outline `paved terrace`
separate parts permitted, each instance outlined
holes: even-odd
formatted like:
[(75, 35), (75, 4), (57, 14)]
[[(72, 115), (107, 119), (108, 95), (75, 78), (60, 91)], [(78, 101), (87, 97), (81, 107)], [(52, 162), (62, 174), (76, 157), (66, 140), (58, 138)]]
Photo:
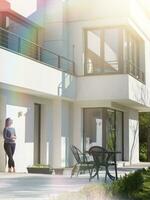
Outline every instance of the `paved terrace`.
[[(100, 171), (100, 180), (98, 181), (95, 179), (91, 181), (91, 183), (90, 184), (88, 178), (89, 178), (88, 174), (84, 175), (80, 175), (79, 177), (74, 177), (71, 179), (69, 175), (57, 176), (59, 175), (43, 175), (31, 174), (27, 174), (15, 173), (17, 174), (0, 173), (0, 200), (47, 200), (51, 197), (54, 196), (54, 197), (58, 195), (67, 191), (77, 191), (79, 190), (86, 185), (95, 183), (104, 182), (104, 175), (105, 175), (104, 171)], [(150, 164), (144, 164), (140, 165), (136, 165), (131, 167), (128, 167), (118, 168), (118, 172), (119, 176), (121, 176), (125, 174), (141, 168), (150, 166)]]

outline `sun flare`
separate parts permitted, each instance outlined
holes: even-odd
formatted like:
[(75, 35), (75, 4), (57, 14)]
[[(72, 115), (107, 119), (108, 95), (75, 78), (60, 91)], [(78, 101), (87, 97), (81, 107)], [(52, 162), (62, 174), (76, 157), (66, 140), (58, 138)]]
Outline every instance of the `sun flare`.
[(37, 7), (37, 0), (30, 0), (28, 5), (27, 0), (7, 0), (11, 5), (12, 10), (13, 10), (26, 17), (27, 17), (31, 15), (36, 11)]

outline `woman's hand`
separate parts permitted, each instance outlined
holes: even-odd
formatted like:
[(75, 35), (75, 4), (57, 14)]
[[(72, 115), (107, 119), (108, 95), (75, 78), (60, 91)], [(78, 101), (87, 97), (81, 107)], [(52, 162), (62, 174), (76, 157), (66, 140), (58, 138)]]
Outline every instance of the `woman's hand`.
[(15, 140), (16, 138), (16, 136), (12, 136), (11, 139)]

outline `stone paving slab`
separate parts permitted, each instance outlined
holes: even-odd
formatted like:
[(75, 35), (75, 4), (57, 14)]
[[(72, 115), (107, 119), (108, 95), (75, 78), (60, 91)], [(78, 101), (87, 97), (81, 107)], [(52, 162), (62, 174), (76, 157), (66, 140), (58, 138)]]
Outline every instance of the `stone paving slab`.
[[(98, 182), (96, 178), (89, 183), (89, 175), (87, 174), (83, 175), (79, 175), (79, 177), (73, 177), (71, 180), (70, 176), (65, 175), (61, 176), (55, 175), (47, 175), (19, 173), (0, 173), (0, 200), (49, 200), (51, 196), (52, 197), (56, 197), (58, 195), (62, 193), (74, 191), (78, 191), (83, 187), (86, 185), (94, 183), (102, 183), (104, 182), (105, 172), (101, 170), (100, 175), (100, 179)], [(122, 176), (126, 173), (132, 172), (140, 168), (136, 166), (133, 167), (119, 168), (118, 169), (118, 176)], [(110, 171), (113, 175), (114, 171), (114, 170)], [(145, 166), (140, 166), (141, 169)]]
[(22, 174), (10, 174), (4, 173), (6, 174), (0, 174), (0, 199), (14, 200), (15, 199), (19, 200), (26, 199), (30, 200), (31, 199), (40, 199), (45, 200), (49, 199), (49, 197), (58, 195), (67, 191), (77, 191), (81, 189), (85, 185), (89, 184), (88, 177), (89, 176), (83, 177), (83, 176), (71, 178), (67, 176), (46, 175)]

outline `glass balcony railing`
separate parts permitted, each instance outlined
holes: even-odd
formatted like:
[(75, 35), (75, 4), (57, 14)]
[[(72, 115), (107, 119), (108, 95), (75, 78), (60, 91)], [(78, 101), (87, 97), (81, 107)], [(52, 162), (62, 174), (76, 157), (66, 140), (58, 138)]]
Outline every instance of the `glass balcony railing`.
[(125, 61), (126, 65), (125, 63), (126, 67), (126, 71), (127, 69), (126, 73), (130, 74), (132, 76), (136, 79), (143, 83), (145, 83), (145, 73), (141, 70), (136, 65), (129, 61)]
[(56, 54), (47, 49), (44, 48), (38, 45), (19, 36), (0, 27), (0, 46), (14, 52), (35, 60), (47, 65), (51, 67), (56, 68), (62, 71), (73, 75), (74, 74), (74, 70), (75, 64), (74, 62), (62, 56)]
[(110, 75), (117, 74), (128, 74), (130, 75), (139, 81), (143, 83), (145, 83), (145, 73), (140, 68), (138, 65), (131, 63), (133, 62), (127, 61), (125, 60), (120, 63), (119, 64), (118, 60), (108, 60), (104, 62), (102, 63), (104, 64), (98, 65), (98, 64), (94, 66), (92, 62), (91, 61), (87, 62), (86, 67), (87, 65), (85, 73), (87, 75), (105, 75), (112, 74)]

